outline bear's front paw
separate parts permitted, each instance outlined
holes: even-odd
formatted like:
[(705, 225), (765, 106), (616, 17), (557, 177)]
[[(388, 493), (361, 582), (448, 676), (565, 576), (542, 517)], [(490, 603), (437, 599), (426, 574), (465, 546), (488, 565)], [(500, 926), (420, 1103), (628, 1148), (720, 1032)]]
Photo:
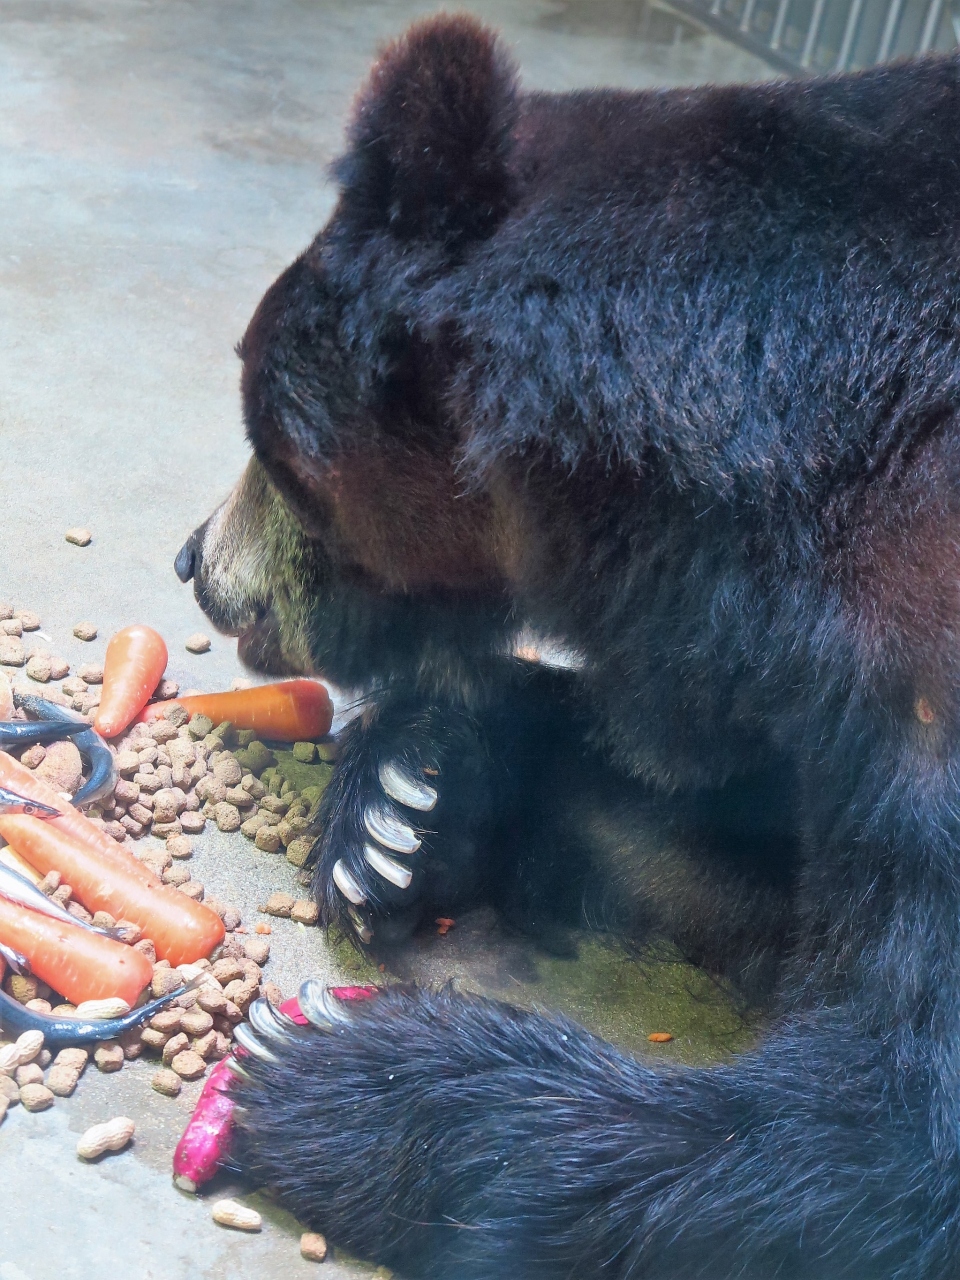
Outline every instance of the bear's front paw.
[(346, 902), (348, 915), (360, 940), (366, 944), (372, 940), (371, 918), (376, 911), (398, 906), (402, 894), (412, 899), (419, 897), (419, 882), (423, 874), (423, 859), (418, 857), (426, 833), (420, 816), (434, 810), (439, 794), (426, 780), (426, 769), (416, 772), (394, 760), (387, 760), (377, 768), (377, 783), (381, 794), (369, 794), (362, 808), (360, 833), (343, 843), (342, 851), (329, 868), (330, 882)]
[(487, 861), (478, 855), (489, 843), (494, 812), (503, 805), (508, 791), (501, 764), (493, 763), (477, 720), (456, 707), (387, 704), (351, 725), (344, 735), (341, 754), (317, 820), (320, 832), (314, 888), (325, 921), (347, 927), (362, 943), (399, 941), (415, 927), (428, 906), (446, 912), (462, 903), (477, 889), (479, 870)]

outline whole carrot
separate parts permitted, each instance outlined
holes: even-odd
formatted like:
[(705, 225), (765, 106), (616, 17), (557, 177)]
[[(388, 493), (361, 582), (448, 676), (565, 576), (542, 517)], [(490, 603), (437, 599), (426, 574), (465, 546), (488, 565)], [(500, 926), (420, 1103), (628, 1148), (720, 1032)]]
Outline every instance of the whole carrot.
[(60, 810), (59, 816), (47, 819), (51, 826), (96, 850), (102, 857), (140, 879), (145, 884), (158, 887), (161, 883), (159, 877), (136, 859), (121, 845), (96, 827), (81, 813), (64, 800), (52, 787), (5, 752), (0, 751), (0, 786), (6, 786), (24, 796)]
[(296, 679), (237, 691), (184, 696), (171, 701), (149, 704), (140, 719), (151, 720), (160, 717), (173, 705), (180, 705), (191, 714), (207, 715), (215, 723), (230, 721), (235, 728), (251, 730), (266, 738), (281, 741), (294, 741), (319, 737), (329, 732), (333, 716), (333, 708), (328, 691), (321, 682), (305, 679)]
[(0, 897), (0, 941), (26, 956), (32, 973), (74, 1003), (117, 996), (132, 1006), (152, 977), (152, 964), (141, 953), (121, 943), (42, 915)]
[(223, 923), (214, 911), (170, 886), (161, 883), (151, 886), (125, 868), (101, 856), (98, 851), (57, 829), (53, 822), (19, 815), (0, 817), (0, 833), (23, 858), (43, 874), (55, 869), (72, 888), (76, 896), (89, 911), (105, 910), (115, 917), (136, 923), (153, 941), (159, 958), (167, 960), (174, 966), (205, 958), (224, 936)]
[(162, 678), (167, 662), (167, 648), (161, 636), (149, 626), (138, 624), (121, 629), (109, 641), (105, 657), (102, 697), (93, 725), (99, 733), (108, 738), (121, 733), (139, 714)]

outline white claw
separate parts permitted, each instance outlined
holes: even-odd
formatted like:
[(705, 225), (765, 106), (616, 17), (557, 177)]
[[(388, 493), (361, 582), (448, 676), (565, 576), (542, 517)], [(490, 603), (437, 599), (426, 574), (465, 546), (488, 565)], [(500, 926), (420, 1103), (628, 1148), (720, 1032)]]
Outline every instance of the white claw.
[(340, 1002), (330, 995), (329, 990), (320, 979), (314, 978), (305, 981), (300, 987), (297, 1000), (302, 1014), (315, 1026), (322, 1029), (328, 1029), (336, 1022), (344, 1023), (350, 1020)]
[(397, 852), (411, 854), (417, 851), (422, 843), (413, 830), (390, 809), (377, 808), (370, 806), (364, 812), (364, 825), (369, 834), (382, 845)]
[(352, 908), (348, 908), (348, 912), (353, 926), (361, 942), (368, 946), (373, 937), (373, 932), (356, 911)]
[(412, 776), (393, 762), (382, 763), (378, 772), (380, 784), (387, 795), (405, 806), (421, 811), (431, 811), (436, 804), (438, 797), (436, 790)]
[(296, 1024), (284, 1014), (278, 1012), (268, 1000), (260, 998), (252, 1003), (248, 1012), (248, 1019), (255, 1032), (267, 1039), (282, 1043), (290, 1038), (291, 1030), (295, 1030)]
[(278, 1062), (278, 1058), (258, 1040), (249, 1024), (239, 1023), (234, 1029), (234, 1038), (237, 1044), (251, 1055), (267, 1062)]
[(401, 889), (408, 888), (412, 880), (412, 871), (374, 846), (368, 843), (364, 847), (364, 856), (367, 863), (385, 879)]
[(355, 905), (360, 905), (366, 900), (362, 889), (352, 874), (345, 865), (342, 860), (338, 860), (333, 869), (332, 875), (335, 884), (346, 899)]

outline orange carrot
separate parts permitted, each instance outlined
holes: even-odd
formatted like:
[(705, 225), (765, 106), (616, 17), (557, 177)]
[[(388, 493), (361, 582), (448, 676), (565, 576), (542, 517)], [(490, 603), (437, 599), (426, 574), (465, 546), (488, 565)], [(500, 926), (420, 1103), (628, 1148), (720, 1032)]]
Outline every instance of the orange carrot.
[(167, 960), (174, 966), (207, 957), (224, 936), (223, 923), (214, 911), (168, 885), (148, 886), (142, 879), (56, 828), (53, 822), (21, 815), (0, 816), (0, 833), (23, 858), (44, 874), (52, 870), (58, 871), (84, 906), (90, 911), (105, 910), (115, 917), (136, 923), (153, 941), (159, 958)]
[(106, 860), (140, 879), (146, 885), (157, 886), (161, 884), (159, 877), (140, 862), (120, 844), (94, 826), (86, 817), (67, 802), (52, 787), (5, 752), (0, 751), (0, 786), (8, 787), (21, 795), (60, 810), (60, 816), (45, 820), (65, 834), (87, 845), (96, 851)]
[(102, 698), (94, 720), (94, 728), (105, 737), (114, 737), (125, 729), (139, 714), (162, 678), (167, 662), (167, 648), (161, 636), (148, 626), (137, 624), (123, 629), (115, 634), (108, 643), (105, 657)]
[(0, 941), (26, 956), (32, 973), (75, 1004), (90, 999), (120, 997), (133, 1006), (144, 987), (151, 981), (153, 970), (149, 960), (133, 948), (111, 939), (27, 909), (0, 896)]
[(204, 714), (216, 723), (230, 721), (235, 728), (252, 730), (266, 738), (283, 741), (294, 741), (319, 737), (329, 732), (334, 712), (327, 689), (319, 682), (303, 678), (236, 691), (184, 696), (171, 701), (155, 703), (146, 707), (140, 719), (151, 720), (160, 717), (173, 705), (180, 705), (191, 714)]

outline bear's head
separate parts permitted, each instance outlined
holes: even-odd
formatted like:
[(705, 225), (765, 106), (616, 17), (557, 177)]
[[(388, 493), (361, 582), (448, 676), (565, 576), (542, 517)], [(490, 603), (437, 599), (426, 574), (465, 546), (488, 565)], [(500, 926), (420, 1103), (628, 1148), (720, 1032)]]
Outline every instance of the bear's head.
[(417, 662), (424, 646), (503, 629), (509, 609), (497, 558), (498, 527), (488, 497), (463, 483), (458, 471), (460, 432), (449, 397), (458, 359), (457, 334), (444, 315), (443, 284), (508, 215), (515, 193), (509, 161), (519, 102), (514, 69), (492, 33), (467, 16), (422, 21), (384, 51), (355, 104), (346, 153), (334, 166), (340, 197), (330, 221), (307, 251), (284, 272), (264, 296), (240, 344), (244, 417), (254, 456), (236, 490), (188, 540), (176, 559), (176, 570), (218, 629), (240, 637), (240, 656), (252, 667), (274, 673), (322, 673), (344, 684), (362, 683), (377, 664), (396, 669)]

